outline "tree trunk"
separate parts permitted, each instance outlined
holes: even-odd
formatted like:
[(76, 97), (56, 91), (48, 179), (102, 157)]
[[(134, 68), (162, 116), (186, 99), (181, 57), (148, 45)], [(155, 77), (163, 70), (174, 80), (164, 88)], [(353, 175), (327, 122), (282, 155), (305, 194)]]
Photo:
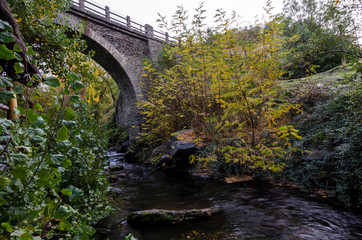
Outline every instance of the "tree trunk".
[(9, 109), (8, 111), (7, 118), (10, 120), (19, 119), (19, 117), (16, 113), (15, 115), (15, 108), (17, 108), (18, 107), (17, 102), (16, 94), (13, 91), (11, 87), (8, 87), (7, 90), (13, 93), (14, 98), (13, 98), (8, 101), (8, 105)]

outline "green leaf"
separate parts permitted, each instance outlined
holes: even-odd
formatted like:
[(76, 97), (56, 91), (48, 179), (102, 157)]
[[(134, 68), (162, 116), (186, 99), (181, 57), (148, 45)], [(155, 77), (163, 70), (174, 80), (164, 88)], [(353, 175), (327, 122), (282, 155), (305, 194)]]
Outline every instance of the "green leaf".
[(4, 142), (7, 141), (12, 137), (8, 136), (0, 136), (0, 141)]
[(12, 80), (11, 78), (5, 77), (0, 77), (0, 86), (3, 87), (13, 87)]
[(127, 240), (138, 240), (131, 234), (130, 234), (124, 239)]
[(7, 128), (13, 125), (13, 122), (10, 120), (3, 118), (1, 118), (0, 121), (0, 126), (4, 127), (2, 128)]
[(65, 111), (65, 120), (69, 121), (72, 120), (76, 119), (76, 117), (77, 117), (72, 109), (73, 108), (68, 107)]
[(85, 88), (85, 85), (81, 82), (77, 80), (77, 81), (72, 82), (71, 84), (71, 88), (73, 91), (77, 91), (81, 89)]
[(68, 186), (67, 189), (70, 189), (72, 191), (72, 195), (69, 198), (70, 201), (75, 201), (81, 198), (81, 196), (82, 198), (84, 194), (82, 190), (77, 188), (73, 186)]
[(33, 74), (32, 77), (33, 80), (39, 82), (43, 81), (42, 80), (41, 76), (38, 74)]
[(63, 189), (62, 188), (61, 193), (65, 195), (70, 196), (72, 195), (72, 190), (70, 189)]
[(10, 183), (12, 181), (8, 178), (3, 176), (0, 176), (0, 190), (6, 187), (6, 185)]
[(10, 233), (13, 232), (13, 229), (9, 223), (5, 222), (3, 222), (2, 224), (1, 222), (1, 226), (4, 228), (5, 228), (6, 231)]
[(75, 147), (72, 147), (71, 152), (74, 156), (80, 152), (80, 149)]
[(59, 219), (64, 220), (71, 216), (73, 214), (64, 206), (60, 206), (56, 211), (54, 216), (55, 216), (56, 219)]
[(74, 72), (70, 72), (69, 74), (68, 72), (68, 78), (69, 82), (79, 81), (80, 79), (80, 77), (76, 74)]
[(64, 149), (68, 148), (73, 144), (69, 141), (62, 141), (57, 144), (59, 147), (59, 148)]
[(42, 168), (39, 172), (38, 174), (39, 178), (48, 180), (51, 176), (50, 172), (46, 169), (44, 168)]
[(30, 138), (30, 142), (34, 145), (47, 141), (45, 139), (39, 136), (33, 136), (31, 137)]
[(70, 103), (73, 104), (78, 103), (80, 100), (80, 96), (78, 95), (73, 95), (75, 96), (71, 96), (70, 99)]
[(59, 129), (57, 136), (57, 140), (60, 141), (67, 141), (69, 139), (67, 131), (68, 131), (67, 127), (65, 125), (61, 125), (63, 126)]
[(16, 153), (18, 154), (12, 153), (11, 152), (10, 156), (13, 161), (14, 161), (17, 166), (22, 165), (26, 165), (29, 160), (29, 159), (25, 154), (21, 153)]
[(41, 117), (37, 117), (39, 118), (33, 123), (35, 126), (40, 128), (45, 126), (46, 125), (46, 121)]
[(14, 42), (15, 40), (12, 33), (10, 32), (0, 32), (0, 42), (5, 43)]
[(14, 43), (13, 51), (18, 52), (23, 52), (22, 48), (16, 43), (15, 45)]
[(76, 135), (75, 138), (78, 142), (82, 142), (83, 141), (80, 135)]
[(23, 92), (23, 88), (21, 86), (17, 85), (15, 87), (14, 85), (13, 92), (16, 94), (22, 94)]
[(72, 228), (73, 227), (72, 224), (67, 221), (61, 221), (59, 224), (59, 229), (63, 231), (66, 231)]
[(1, 45), (0, 46), (0, 59), (3, 59), (8, 61), (9, 60), (15, 59), (15, 57), (14, 52), (6, 48), (7, 47), (3, 44)]
[(63, 120), (62, 122), (68, 129), (72, 129), (72, 127), (75, 127), (77, 123), (76, 121), (69, 121)]
[(25, 70), (23, 63), (19, 62), (16, 62), (14, 65), (14, 69), (16, 74), (19, 74), (24, 72)]
[(0, 91), (0, 102), (5, 103), (11, 99), (15, 98), (14, 97), (14, 96), (13, 92), (7, 91)]
[(68, 167), (72, 166), (72, 164), (70, 160), (68, 159), (66, 159), (63, 165), (64, 168), (70, 168)]
[(44, 168), (42, 168), (38, 173), (39, 179), (36, 181), (39, 183), (37, 183), (40, 187), (44, 187), (48, 186), (49, 182), (50, 182), (49, 180), (51, 177), (52, 176), (48, 170)]
[(60, 154), (55, 154), (51, 156), (52, 163), (59, 165), (63, 164), (65, 162), (66, 158), (64, 155)]
[(27, 55), (31, 55), (35, 54), (34, 50), (33, 50), (32, 46), (29, 46), (28, 48)]
[(32, 240), (32, 235), (28, 233), (24, 233), (26, 234), (22, 234), (20, 238), (20, 240)]
[(37, 102), (34, 106), (34, 109), (40, 112), (44, 111), (43, 110), (42, 106), (38, 103)]
[(38, 115), (35, 113), (33, 109), (28, 109), (27, 117), (30, 124), (32, 124), (38, 119)]
[(56, 88), (60, 86), (60, 82), (56, 77), (52, 76), (50, 76), (50, 78), (49, 76), (45, 82), (45, 84), (47, 84), (49, 86)]
[(4, 198), (0, 197), (0, 206), (1, 206), (7, 202)]
[(12, 28), (10, 24), (8, 22), (1, 20), (0, 21), (0, 30), (8, 31), (12, 32)]
[(23, 59), (23, 58), (19, 53), (15, 52), (14, 53), (15, 59), (19, 61), (22, 61)]
[(27, 177), (27, 170), (23, 167), (16, 167), (13, 171), (13, 176), (18, 179), (26, 179)]

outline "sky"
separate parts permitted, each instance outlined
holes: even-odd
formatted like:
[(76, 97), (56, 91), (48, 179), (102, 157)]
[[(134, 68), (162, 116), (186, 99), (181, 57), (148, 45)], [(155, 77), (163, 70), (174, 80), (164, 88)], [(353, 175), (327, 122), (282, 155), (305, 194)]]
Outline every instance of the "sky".
[[(133, 20), (143, 24), (148, 24), (153, 26), (157, 29), (159, 24), (155, 21), (159, 18), (158, 13), (170, 20), (177, 9), (177, 6), (182, 5), (184, 9), (189, 11), (190, 15), (194, 13), (193, 10), (199, 6), (202, 1), (204, 4), (204, 9), (207, 10), (207, 23), (211, 26), (213, 25), (213, 21), (212, 17), (214, 16), (216, 10), (221, 8), (231, 15), (232, 11), (236, 12), (238, 16), (238, 21), (241, 26), (249, 25), (254, 23), (257, 16), (260, 20), (264, 11), (263, 9), (266, 5), (267, 0), (205, 0), (201, 1), (195, 0), (88, 0), (104, 6), (109, 6), (112, 11), (126, 16), (127, 14)], [(282, 12), (283, 0), (271, 0), (274, 8), (272, 13), (276, 14)]]

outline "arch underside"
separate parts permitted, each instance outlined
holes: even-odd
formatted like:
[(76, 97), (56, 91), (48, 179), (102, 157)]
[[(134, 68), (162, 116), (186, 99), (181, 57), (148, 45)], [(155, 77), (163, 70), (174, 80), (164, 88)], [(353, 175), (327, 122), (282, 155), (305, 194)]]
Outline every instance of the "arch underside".
[(134, 73), (132, 69), (132, 64), (124, 54), (116, 49), (111, 43), (100, 34), (99, 34), (90, 27), (87, 21), (74, 15), (66, 13), (59, 14), (59, 18), (58, 21), (60, 25), (65, 20), (75, 31), (79, 31), (80, 27), (78, 26), (85, 26), (82, 33), (82, 38), (86, 41), (88, 48), (86, 51), (93, 50), (94, 54), (93, 59), (109, 73), (117, 84), (121, 93), (117, 102), (116, 111), (116, 121), (118, 126), (127, 126), (129, 131), (129, 137), (133, 139), (138, 136), (139, 132), (138, 127), (141, 121), (140, 115), (137, 106), (137, 102), (143, 100), (142, 93), (139, 81), (141, 77)]
[(137, 109), (136, 102), (137, 104), (137, 97), (134, 89), (130, 79), (124, 69), (121, 65), (114, 57), (114, 56), (101, 45), (92, 39), (85, 35), (82, 36), (86, 40), (88, 48), (87, 50), (93, 50), (95, 54), (91, 57), (109, 73), (117, 84), (119, 88), (121, 93), (118, 100), (117, 104), (116, 113), (116, 120), (118, 125), (123, 126), (138, 126), (138, 112), (134, 111)]

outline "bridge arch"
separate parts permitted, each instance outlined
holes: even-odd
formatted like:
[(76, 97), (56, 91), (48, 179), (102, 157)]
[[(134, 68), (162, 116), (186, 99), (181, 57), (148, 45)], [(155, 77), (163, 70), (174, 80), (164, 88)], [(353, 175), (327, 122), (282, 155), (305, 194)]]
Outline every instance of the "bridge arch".
[(129, 132), (129, 136), (132, 140), (139, 135), (139, 127), (141, 120), (140, 114), (137, 107), (137, 102), (142, 101), (144, 98), (145, 87), (142, 87), (140, 83), (144, 80), (141, 72), (139, 68), (135, 70), (134, 62), (132, 62), (128, 56), (120, 51), (110, 42), (100, 34), (88, 26), (87, 22), (82, 19), (68, 13), (62, 13), (57, 20), (58, 24), (69, 24), (73, 30), (81, 33), (83, 38), (87, 44), (87, 51), (90, 50), (94, 51), (92, 59), (105, 69), (111, 76), (118, 86), (120, 90), (120, 95), (116, 104), (116, 124), (123, 127), (127, 125)]
[[(120, 89), (120, 94), (116, 108), (116, 121), (119, 126), (138, 126), (140, 119), (136, 104), (138, 101), (142, 101), (142, 93), (138, 78), (132, 70), (130, 70), (130, 64), (125, 56), (121, 53), (110, 43), (100, 35), (93, 31), (92, 29), (86, 28), (81, 37), (86, 40), (88, 48), (87, 50), (93, 50), (94, 52), (93, 60), (97, 62), (101, 66), (110, 74)], [(135, 129), (130, 130), (134, 136)]]
[(147, 79), (143, 77), (143, 66), (142, 61), (146, 58), (150, 59), (156, 62), (161, 51), (163, 45), (169, 41), (169, 34), (154, 31), (152, 26), (146, 24), (144, 26), (131, 20), (129, 16), (125, 18), (118, 14), (113, 12), (107, 7), (98, 6), (85, 0), (73, 0), (70, 9), (66, 12), (60, 14), (57, 20), (59, 24), (67, 23), (74, 31), (80, 32), (87, 43), (88, 49), (95, 52), (93, 59), (109, 73), (117, 84), (121, 93), (117, 102), (116, 113), (116, 121), (119, 126), (128, 126), (130, 139), (132, 139), (138, 136), (141, 119), (137, 106), (137, 102), (142, 101), (146, 95), (147, 85)]

